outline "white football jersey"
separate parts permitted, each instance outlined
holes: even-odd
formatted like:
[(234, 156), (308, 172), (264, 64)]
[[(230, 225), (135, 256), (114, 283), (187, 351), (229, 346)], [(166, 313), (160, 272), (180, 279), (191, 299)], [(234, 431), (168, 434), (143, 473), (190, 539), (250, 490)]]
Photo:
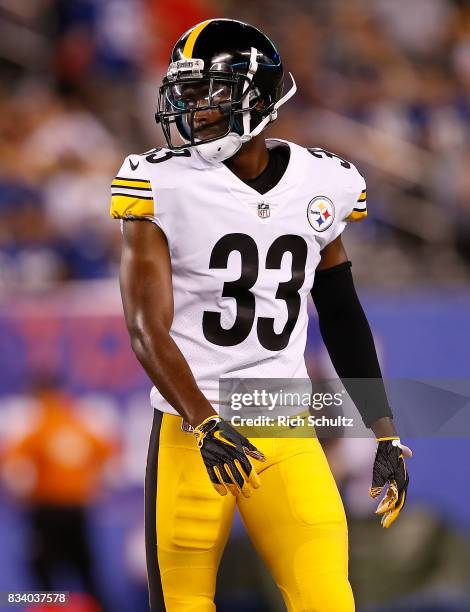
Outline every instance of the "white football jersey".
[[(224, 165), (208, 163), (193, 149), (175, 152), (165, 149), (155, 149), (141, 155), (128, 155), (112, 185), (111, 215), (115, 218), (147, 218), (161, 228), (167, 239), (171, 256), (174, 299), (174, 318), (170, 332), (186, 359), (201, 390), (217, 410), (219, 378), (307, 378), (304, 356), (308, 323), (307, 302), (322, 249), (342, 233), (348, 221), (361, 219), (367, 215), (365, 181), (353, 165), (333, 154), (318, 148), (309, 149), (281, 140), (267, 140), (268, 147), (287, 146), (291, 149), (289, 164), (278, 184), (262, 195), (243, 182)], [(154, 387), (151, 393), (151, 403), (156, 409), (177, 414)]]

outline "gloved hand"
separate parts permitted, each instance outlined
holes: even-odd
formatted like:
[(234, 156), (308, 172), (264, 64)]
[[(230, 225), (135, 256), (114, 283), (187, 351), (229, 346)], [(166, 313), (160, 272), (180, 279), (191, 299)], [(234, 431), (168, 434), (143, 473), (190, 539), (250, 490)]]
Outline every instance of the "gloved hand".
[(204, 462), (213, 486), (220, 495), (227, 495), (227, 490), (236, 496), (241, 492), (245, 497), (250, 497), (252, 490), (260, 487), (260, 479), (248, 456), (261, 461), (265, 461), (265, 456), (243, 436), (219, 416), (215, 415), (205, 419), (201, 424), (194, 428), (194, 434)]
[(405, 503), (409, 479), (405, 463), (405, 457), (412, 457), (412, 450), (401, 444), (399, 437), (377, 438), (378, 444), (373, 469), (372, 485), (370, 489), (371, 498), (377, 498), (382, 492), (384, 487), (388, 482), (388, 487), (385, 495), (379, 504), (375, 514), (382, 515), (381, 523), (384, 528), (388, 528), (395, 520), (403, 508)]

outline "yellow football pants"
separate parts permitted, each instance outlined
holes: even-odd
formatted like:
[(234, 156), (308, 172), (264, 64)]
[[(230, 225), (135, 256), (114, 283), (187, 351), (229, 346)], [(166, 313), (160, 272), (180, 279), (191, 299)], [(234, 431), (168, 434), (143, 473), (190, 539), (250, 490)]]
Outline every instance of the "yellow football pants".
[(342, 502), (321, 446), (315, 438), (253, 438), (251, 442), (268, 457), (265, 463), (253, 461), (261, 480), (261, 487), (249, 498), (218, 495), (212, 486), (193, 435), (181, 431), (181, 417), (156, 412), (151, 437), (146, 482), (146, 528), (147, 562), (151, 608), (151, 612), (209, 612), (215, 610), (214, 599), (217, 569), (229, 534), (236, 504), (251, 539), (282, 593), (288, 612), (352, 612), (355, 607), (348, 578), (348, 556), (347, 527)]

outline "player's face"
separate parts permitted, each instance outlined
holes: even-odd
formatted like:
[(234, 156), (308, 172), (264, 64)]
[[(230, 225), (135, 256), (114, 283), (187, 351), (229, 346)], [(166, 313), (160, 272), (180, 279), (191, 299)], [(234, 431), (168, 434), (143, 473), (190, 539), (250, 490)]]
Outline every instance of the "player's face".
[(201, 83), (175, 84), (169, 89), (169, 96), (172, 106), (181, 110), (192, 111), (192, 132), (197, 141), (222, 136), (227, 132), (229, 124), (229, 113), (224, 109), (224, 105), (231, 103), (231, 85), (226, 83), (210, 79), (212, 80)]

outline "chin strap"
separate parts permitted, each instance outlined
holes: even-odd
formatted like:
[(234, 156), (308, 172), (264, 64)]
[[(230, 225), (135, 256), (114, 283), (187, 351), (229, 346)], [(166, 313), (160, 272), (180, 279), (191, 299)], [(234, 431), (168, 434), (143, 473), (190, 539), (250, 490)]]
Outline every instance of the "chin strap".
[(248, 134), (241, 137), (243, 142), (246, 142), (255, 136), (256, 136), (271, 122), (277, 119), (278, 109), (286, 102), (296, 93), (297, 89), (296, 83), (292, 74), (293, 73), (288, 72), (292, 82), (292, 85), (288, 92), (283, 96), (274, 104), (273, 109), (257, 126), (252, 132)]
[(257, 55), (258, 52), (256, 48), (251, 47), (250, 60), (249, 66), (247, 74), (247, 79), (245, 82), (243, 90), (243, 100), (242, 107), (244, 111), (243, 116), (243, 128), (244, 134), (250, 134), (250, 123), (251, 119), (249, 111), (249, 104), (250, 106), (249, 98), (249, 94), (245, 94), (250, 86), (254, 76), (258, 68)]
[[(288, 92), (275, 103), (271, 112), (258, 124), (254, 130), (241, 136), (232, 131), (228, 135), (213, 142), (201, 144), (195, 147), (199, 154), (207, 161), (214, 163), (220, 163), (233, 156), (240, 149), (243, 144), (259, 134), (268, 124), (276, 119), (278, 114), (278, 109), (296, 93), (297, 87), (293, 76), (289, 71), (289, 75), (292, 81), (292, 85)], [(256, 55), (256, 49), (252, 48), (250, 60), (250, 70), (254, 68), (251, 79), (257, 68)], [(246, 131), (250, 121), (250, 115), (249, 110), (245, 110), (243, 119), (244, 125), (244, 131)], [(247, 95), (244, 104), (249, 105)], [(252, 63), (253, 59), (253, 54), (256, 65)], [(247, 82), (245, 88), (249, 87)]]

